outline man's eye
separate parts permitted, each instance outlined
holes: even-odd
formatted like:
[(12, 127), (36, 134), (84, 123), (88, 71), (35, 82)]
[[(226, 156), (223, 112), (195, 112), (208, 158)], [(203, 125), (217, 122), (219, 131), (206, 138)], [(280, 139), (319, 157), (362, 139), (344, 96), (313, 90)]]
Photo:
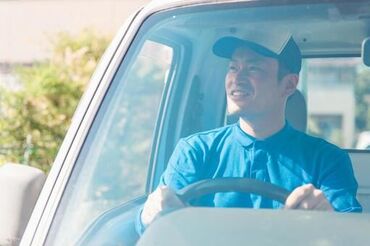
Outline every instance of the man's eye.
[(258, 66), (250, 66), (249, 68), (248, 66), (248, 71), (251, 72), (260, 72), (261, 70), (262, 69)]
[(229, 65), (229, 71), (236, 72), (238, 69), (239, 68), (235, 65)]

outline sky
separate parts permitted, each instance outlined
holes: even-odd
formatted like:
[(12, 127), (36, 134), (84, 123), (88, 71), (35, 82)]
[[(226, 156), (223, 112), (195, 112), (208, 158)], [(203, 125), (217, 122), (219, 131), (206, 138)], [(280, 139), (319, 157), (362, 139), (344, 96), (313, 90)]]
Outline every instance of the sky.
[(103, 35), (113, 36), (118, 29), (129, 15), (150, 1), (148, 0), (62, 0), (0, 0), (0, 63), (31, 63), (36, 60), (41, 60), (46, 58), (51, 54), (50, 40), (57, 33), (64, 31), (72, 34), (76, 34), (82, 30), (88, 28), (94, 30)]

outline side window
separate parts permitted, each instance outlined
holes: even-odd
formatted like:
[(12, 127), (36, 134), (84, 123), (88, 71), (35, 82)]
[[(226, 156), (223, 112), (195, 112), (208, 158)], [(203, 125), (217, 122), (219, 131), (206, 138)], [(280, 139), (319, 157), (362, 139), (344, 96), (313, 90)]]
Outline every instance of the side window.
[(150, 154), (153, 141), (153, 136), (162, 96), (169, 74), (173, 73), (175, 58), (173, 48), (164, 44), (146, 39), (138, 48), (132, 48), (128, 58), (129, 62), (123, 64), (117, 73), (106, 95), (76, 163), (72, 174), (59, 206), (48, 238), (64, 246), (75, 241), (78, 237), (95, 218), (105, 211), (118, 205), (144, 195)]
[(324, 58), (306, 59), (304, 62), (304, 71), (302, 72), (301, 85), (307, 96), (308, 114), (308, 130), (310, 134), (318, 136), (343, 148), (352, 149), (363, 149), (370, 148), (370, 122), (369, 99), (370, 85), (369, 81), (370, 69), (362, 64), (361, 58), (347, 57), (349, 58)]

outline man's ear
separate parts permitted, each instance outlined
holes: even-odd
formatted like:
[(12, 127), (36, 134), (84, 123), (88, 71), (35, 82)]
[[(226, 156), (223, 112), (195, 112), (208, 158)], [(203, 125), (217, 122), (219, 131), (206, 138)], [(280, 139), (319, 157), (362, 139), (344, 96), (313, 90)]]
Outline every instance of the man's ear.
[(289, 97), (291, 95), (295, 92), (298, 82), (299, 78), (299, 75), (297, 74), (287, 74), (282, 80), (281, 82), (283, 86), (283, 96)]

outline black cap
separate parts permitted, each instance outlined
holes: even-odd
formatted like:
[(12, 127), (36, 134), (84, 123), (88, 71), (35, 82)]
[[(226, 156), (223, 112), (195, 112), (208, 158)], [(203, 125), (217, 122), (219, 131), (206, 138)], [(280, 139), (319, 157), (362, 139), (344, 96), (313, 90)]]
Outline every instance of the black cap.
[(298, 46), (291, 35), (278, 35), (281, 37), (269, 37), (265, 35), (255, 35), (251, 37), (253, 38), (243, 39), (232, 36), (223, 37), (216, 41), (213, 47), (213, 53), (218, 56), (231, 59), (232, 55), (236, 48), (243, 47), (247, 47), (264, 56), (276, 58), (279, 62), (283, 63), (290, 71), (290, 72), (298, 74), (301, 69), (301, 64), (302, 58), (300, 50)]

